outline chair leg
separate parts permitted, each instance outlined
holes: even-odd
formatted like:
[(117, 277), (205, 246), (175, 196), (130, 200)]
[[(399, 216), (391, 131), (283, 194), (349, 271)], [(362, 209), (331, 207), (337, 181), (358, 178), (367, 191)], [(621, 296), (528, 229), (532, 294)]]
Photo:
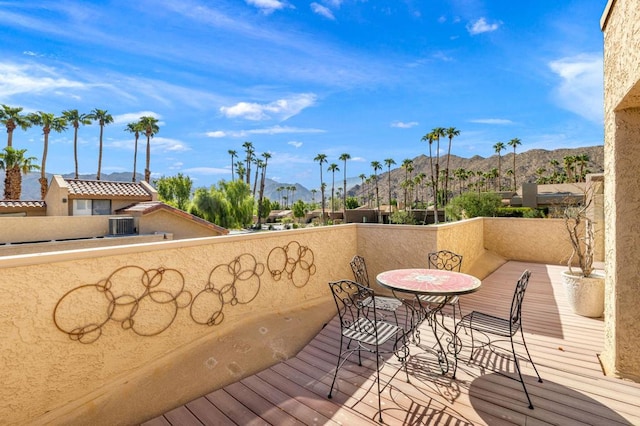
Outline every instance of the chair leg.
[(335, 384), (338, 372), (340, 365), (342, 355), (343, 337), (341, 334), (340, 342), (340, 346), (338, 354), (338, 360), (336, 365), (336, 369), (334, 375), (334, 376), (328, 397), (330, 400), (332, 397), (332, 391)]
[(513, 337), (510, 338), (510, 339), (514, 361), (519, 378), (526, 396), (529, 403), (529, 409), (534, 409), (534, 407), (531, 400), (527, 390), (526, 385), (522, 376), (521, 371), (515, 350), (515, 346), (513, 341)]
[(381, 398), (380, 376), (380, 359), (378, 347), (376, 346), (375, 354), (376, 356), (376, 379), (377, 385), (378, 399), (378, 403), (379, 421), (382, 423)]
[(528, 350), (522, 329), (522, 327), (520, 327), (521, 336), (523, 343), (523, 345), (527, 354), (528, 358), (532, 365), (537, 375), (539, 384), (540, 383), (544, 382), (543, 381), (534, 363)]

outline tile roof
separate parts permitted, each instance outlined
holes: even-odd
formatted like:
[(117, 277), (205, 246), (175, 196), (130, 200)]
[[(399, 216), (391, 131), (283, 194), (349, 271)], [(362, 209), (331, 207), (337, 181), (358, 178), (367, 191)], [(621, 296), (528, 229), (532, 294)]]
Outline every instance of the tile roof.
[(133, 204), (129, 206), (116, 210), (116, 214), (126, 214), (137, 213), (144, 215), (152, 213), (160, 210), (164, 210), (183, 218), (194, 222), (225, 235), (229, 233), (227, 229), (191, 214), (160, 201), (147, 201)]
[(18, 209), (44, 209), (46, 206), (46, 202), (39, 200), (35, 201), (21, 200), (0, 200), (0, 208), (7, 209), (13, 208)]
[(115, 181), (85, 180), (65, 179), (69, 189), (69, 196), (73, 198), (77, 198), (81, 196), (102, 197), (146, 198), (150, 200), (151, 196), (142, 185), (138, 183)]

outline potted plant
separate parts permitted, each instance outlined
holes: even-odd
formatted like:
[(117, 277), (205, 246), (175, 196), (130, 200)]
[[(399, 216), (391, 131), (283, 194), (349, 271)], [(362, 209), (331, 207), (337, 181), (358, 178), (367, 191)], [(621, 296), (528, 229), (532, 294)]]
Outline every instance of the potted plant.
[[(563, 271), (563, 281), (568, 301), (573, 311), (580, 315), (588, 317), (602, 317), (604, 310), (604, 272), (594, 270), (593, 266), (595, 243), (594, 221), (586, 214), (593, 200), (593, 188), (588, 187), (585, 191), (584, 203), (577, 205), (568, 205), (564, 210), (564, 218), (572, 249), (572, 253), (568, 260), (568, 271)], [(575, 259), (580, 270), (573, 268)]]

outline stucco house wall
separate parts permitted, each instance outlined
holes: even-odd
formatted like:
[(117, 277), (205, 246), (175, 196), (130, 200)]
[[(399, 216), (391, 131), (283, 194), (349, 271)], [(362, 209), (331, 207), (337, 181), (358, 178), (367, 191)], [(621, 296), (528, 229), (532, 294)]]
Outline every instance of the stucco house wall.
[(638, 227), (638, 212), (640, 208), (640, 182), (637, 177), (640, 166), (640, 137), (640, 0), (609, 0), (601, 20), (601, 25), (604, 35), (604, 100), (605, 122), (605, 258), (606, 280), (605, 303), (605, 350), (601, 358), (606, 372), (640, 380), (640, 324), (638, 310), (640, 303), (640, 287), (638, 279), (638, 260), (640, 256), (640, 231)]

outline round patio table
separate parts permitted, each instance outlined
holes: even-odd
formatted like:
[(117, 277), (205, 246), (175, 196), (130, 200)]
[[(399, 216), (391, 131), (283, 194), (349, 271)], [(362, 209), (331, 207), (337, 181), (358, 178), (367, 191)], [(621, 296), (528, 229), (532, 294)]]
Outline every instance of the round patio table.
[[(449, 372), (449, 361), (446, 353), (452, 353), (454, 357), (453, 377), (455, 378), (457, 367), (457, 357), (459, 350), (459, 339), (456, 334), (456, 328), (454, 323), (453, 331), (444, 324), (444, 315), (437, 316), (452, 297), (471, 293), (477, 291), (481, 286), (481, 281), (473, 276), (458, 272), (444, 270), (420, 268), (410, 268), (408, 269), (398, 269), (386, 271), (377, 275), (376, 280), (380, 285), (393, 291), (416, 294), (416, 300), (423, 314), (417, 322), (416, 329), (426, 318), (431, 326), (438, 346), (437, 352), (439, 364), (443, 374)], [(442, 302), (432, 309), (425, 307), (418, 297), (420, 295), (427, 295), (444, 296)], [(439, 325), (449, 335), (447, 348), (448, 352), (444, 350), (445, 345), (442, 344), (438, 330)], [(419, 330), (417, 336), (419, 342)]]

